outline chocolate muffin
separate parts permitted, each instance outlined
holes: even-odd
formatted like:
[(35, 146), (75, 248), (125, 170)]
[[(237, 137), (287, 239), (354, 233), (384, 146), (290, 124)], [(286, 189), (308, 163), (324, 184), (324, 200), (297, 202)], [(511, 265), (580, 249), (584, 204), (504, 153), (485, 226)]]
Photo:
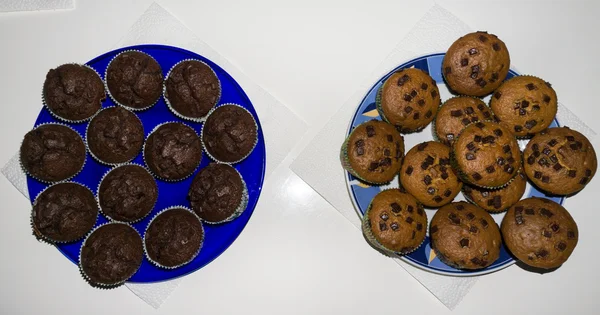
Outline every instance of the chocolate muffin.
[(407, 254), (414, 251), (421, 245), (425, 238), (427, 227), (427, 217), (423, 210), (423, 206), (417, 202), (415, 198), (409, 194), (396, 189), (383, 190), (375, 196), (363, 218), (362, 225), (363, 232), (366, 238), (377, 248), (389, 252), (401, 254)]
[(160, 267), (169, 268), (175, 268), (188, 263), (194, 259), (199, 252), (203, 242), (204, 233), (200, 219), (190, 211), (184, 208), (178, 208), (176, 207), (162, 212), (151, 221), (145, 233), (144, 240), (144, 246), (147, 257), (149, 260)]
[(65, 182), (50, 186), (37, 196), (33, 204), (32, 215), (32, 225), (35, 235), (51, 242), (69, 242), (78, 240), (84, 237), (92, 228), (97, 220), (98, 208), (93, 193), (87, 188), (77, 183), (71, 182)]
[(397, 175), (400, 169), (404, 152), (404, 139), (392, 125), (381, 121), (373, 120), (361, 124), (355, 127), (347, 138), (342, 146), (340, 156), (343, 167), (354, 176), (365, 182), (376, 184), (381, 184), (389, 182)]
[(134, 110), (140, 110), (148, 108), (156, 103), (160, 98), (162, 91), (163, 77), (161, 68), (157, 61), (148, 54), (138, 51), (124, 51), (116, 56), (109, 64), (106, 70), (106, 82), (107, 88), (111, 96), (118, 104)]
[(548, 199), (532, 197), (522, 200), (510, 208), (503, 219), (501, 226), (502, 234), (507, 247), (515, 257), (527, 265), (538, 268), (549, 269), (559, 267), (567, 260), (577, 245), (578, 239), (578, 229), (575, 222), (567, 210), (560, 205)]
[(453, 144), (451, 158), (454, 166), (458, 171), (459, 175), (464, 182), (480, 187), (487, 188), (498, 188), (507, 184), (510, 180), (516, 176), (521, 167), (521, 153), (516, 139), (512, 133), (504, 127), (496, 123), (487, 121), (471, 124), (464, 129)]
[(480, 121), (489, 120), (493, 118), (490, 110), (481, 99), (465, 96), (457, 96), (445, 101), (439, 110), (434, 121), (433, 135), (440, 141), (445, 144), (451, 145), (455, 139), (465, 127), (471, 123)]
[(151, 212), (158, 198), (158, 187), (153, 177), (144, 167), (134, 164), (128, 164), (112, 168), (104, 177), (100, 183), (98, 191), (98, 202), (103, 213), (112, 220), (124, 222), (135, 222), (141, 219)]
[(490, 93), (499, 87), (508, 74), (510, 66), (510, 58), (509, 53), (504, 43), (495, 35), (480, 31), (465, 35), (454, 42), (447, 51), (442, 64), (442, 72), (447, 83), (450, 89), (459, 94), (474, 96), (483, 96)]
[(190, 127), (182, 123), (177, 123), (173, 122), (160, 125), (148, 136), (144, 148), (144, 159), (146, 164), (152, 173), (162, 179), (169, 181), (174, 181), (183, 179), (191, 175), (200, 163), (202, 156), (202, 145), (200, 139), (194, 130)]
[(463, 194), (466, 198), (468, 200), (487, 211), (492, 213), (496, 213), (504, 211), (517, 202), (518, 202), (525, 192), (527, 183), (526, 176), (520, 171), (519, 174), (509, 184), (502, 188), (498, 189), (489, 189), (468, 185), (464, 185), (463, 190)]
[(208, 223), (221, 223), (230, 221), (239, 216), (246, 206), (247, 202), (247, 192), (245, 184), (240, 174), (231, 165), (212, 163), (200, 170), (194, 179), (189, 190), (188, 195), (192, 210), (203, 220)]
[(101, 103), (106, 97), (103, 81), (96, 72), (88, 66), (75, 64), (65, 64), (48, 71), (43, 87), (43, 99), (44, 103), (50, 112), (56, 117), (69, 122), (79, 122), (87, 120), (95, 114), (101, 107)]
[(198, 60), (185, 60), (175, 65), (170, 71), (165, 82), (165, 98), (170, 109), (178, 116), (185, 119), (198, 120), (206, 116), (219, 100), (221, 93), (220, 81), (214, 71), (206, 64)]
[(560, 128), (550, 128), (538, 134), (531, 139), (524, 151), (525, 171), (528, 178), (539, 188), (552, 194), (561, 195), (568, 195), (573, 194), (583, 189), (595, 175), (597, 167), (597, 162), (595, 150), (587, 138), (580, 133), (567, 127)]
[(119, 223), (109, 223), (101, 226), (96, 229), (87, 237), (82, 246), (80, 256), (80, 268), (83, 274), (90, 283), (101, 286), (115, 286), (123, 283), (134, 275), (141, 265), (143, 258), (143, 246), (141, 237), (135, 229), (127, 224)]
[(518, 137), (530, 136), (543, 130), (550, 126), (556, 115), (557, 111), (557, 98), (556, 93), (549, 83), (536, 77), (530, 76), (517, 76), (506, 81), (495, 91), (493, 96), (490, 101), (490, 106), (495, 115), (499, 120), (500, 124), (510, 130)]
[(438, 209), (431, 221), (429, 233), (431, 240), (431, 246), (440, 260), (450, 266), (459, 269), (481, 269), (489, 266), (499, 258), (500, 250), (502, 244), (500, 231), (498, 226), (490, 215), (482, 209), (466, 202), (455, 202)]
[(253, 150), (258, 140), (258, 134), (257, 125), (252, 114), (240, 106), (233, 104), (225, 104), (212, 111), (208, 116), (203, 126), (202, 133), (202, 140), (208, 155), (216, 161), (226, 163), (236, 163), (246, 158)]
[(399, 131), (406, 133), (420, 130), (429, 124), (434, 118), (441, 103), (439, 91), (436, 82), (428, 74), (421, 70), (416, 68), (403, 69), (393, 74), (383, 83), (378, 92), (376, 100), (378, 112), (384, 120), (396, 126)]
[(80, 135), (74, 130), (69, 127), (58, 124), (45, 124), (39, 126), (26, 134), (20, 148), (20, 162), (26, 173), (39, 180), (45, 182), (55, 182), (65, 180), (71, 178), (81, 171), (84, 165), (86, 156), (86, 149), (83, 141)]
[(446, 204), (452, 201), (462, 188), (462, 184), (455, 173), (451, 168), (449, 159), (450, 151), (449, 147), (437, 142), (432, 141), (428, 142), (424, 142), (412, 148), (406, 155), (400, 171), (400, 185), (403, 187), (420, 202), (429, 207), (438, 207)]
[(135, 114), (121, 107), (110, 107), (102, 110), (92, 119), (87, 128), (86, 135), (87, 144), (91, 155), (102, 163), (111, 164), (125, 163), (134, 159), (142, 149), (144, 138), (144, 129), (142, 123)]

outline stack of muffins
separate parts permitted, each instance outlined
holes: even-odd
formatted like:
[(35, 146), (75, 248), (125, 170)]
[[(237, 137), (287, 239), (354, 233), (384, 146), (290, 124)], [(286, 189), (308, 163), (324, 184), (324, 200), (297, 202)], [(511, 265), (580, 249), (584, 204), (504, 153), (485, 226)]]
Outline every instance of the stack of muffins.
[[(376, 105), (382, 121), (368, 121), (354, 128), (342, 145), (340, 156), (344, 168), (356, 178), (371, 185), (386, 185), (398, 175), (400, 188), (383, 190), (373, 198), (363, 217), (363, 231), (368, 241), (377, 248), (389, 253), (405, 255), (417, 249), (425, 241), (427, 219), (424, 207), (437, 210), (430, 223), (429, 232), (432, 248), (441, 261), (454, 268), (473, 270), (488, 267), (497, 260), (503, 243), (516, 258), (529, 266), (546, 269), (557, 268), (566, 261), (576, 246), (578, 238), (577, 224), (565, 208), (549, 199), (533, 197), (522, 200), (528, 180), (547, 195), (570, 196), (583, 189), (595, 175), (597, 167), (596, 154), (588, 139), (580, 133), (567, 127), (549, 128), (557, 113), (557, 94), (549, 83), (537, 77), (525, 75), (505, 80), (510, 69), (510, 56), (505, 44), (496, 35), (476, 31), (461, 37), (452, 44), (445, 55), (441, 71), (448, 87), (455, 96), (442, 103), (436, 82), (425, 72), (415, 68), (403, 69), (390, 75), (377, 91)], [(418, 144), (405, 154), (403, 135), (420, 131), (433, 121), (432, 132), (435, 140)], [(491, 214), (505, 212), (501, 227), (497, 226)], [(460, 191), (470, 203), (453, 201)], [(522, 152), (519, 147), (518, 139), (530, 140)], [(488, 105), (480, 98), (491, 95)]]
[[(43, 86), (43, 102), (48, 111), (62, 123), (41, 124), (25, 135), (20, 150), (21, 165), (28, 176), (48, 185), (34, 200), (31, 218), (34, 235), (52, 244), (84, 240), (81, 248), (79, 265), (82, 274), (93, 286), (112, 287), (122, 284), (136, 273), (144, 258), (160, 268), (173, 269), (191, 262), (200, 252), (204, 239), (203, 224), (221, 224), (236, 219), (247, 208), (248, 192), (242, 175), (232, 166), (250, 155), (258, 141), (258, 126), (252, 114), (237, 104), (219, 104), (221, 92), (220, 81), (211, 67), (200, 60), (183, 60), (174, 65), (164, 78), (160, 64), (150, 55), (140, 51), (126, 50), (116, 55), (107, 66), (104, 79), (88, 65), (66, 64), (49, 71)], [(188, 191), (189, 208), (179, 205), (163, 209), (154, 209), (160, 191), (156, 181), (176, 182), (192, 176), (200, 165), (203, 150), (214, 162), (198, 171)], [(136, 113), (151, 109), (163, 95), (170, 111), (183, 120), (203, 123), (201, 135), (183, 121), (166, 122), (158, 125), (146, 137), (144, 125)], [(84, 169), (87, 152), (96, 162), (112, 167), (100, 180), (96, 193), (84, 185), (70, 180)], [(144, 229), (143, 237), (132, 225), (151, 214), (155, 214)], [(68, 125), (88, 122), (84, 138)], [(101, 108), (107, 93), (117, 106)], [(108, 219), (108, 223), (96, 226), (99, 212)], [(142, 153), (145, 166), (130, 162)]]

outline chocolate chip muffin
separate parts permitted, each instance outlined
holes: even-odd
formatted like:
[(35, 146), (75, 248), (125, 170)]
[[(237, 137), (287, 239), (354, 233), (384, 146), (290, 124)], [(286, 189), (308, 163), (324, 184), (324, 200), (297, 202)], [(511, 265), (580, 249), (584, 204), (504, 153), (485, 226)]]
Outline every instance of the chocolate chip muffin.
[(204, 236), (202, 225), (198, 217), (189, 210), (184, 208), (175, 207), (162, 212), (152, 219), (145, 233), (144, 240), (144, 246), (147, 258), (157, 266), (169, 269), (179, 267), (188, 263), (196, 257), (200, 250)]
[(140, 110), (149, 108), (159, 100), (162, 92), (163, 76), (161, 68), (157, 61), (148, 54), (138, 51), (124, 51), (116, 56), (109, 64), (106, 70), (106, 84), (111, 97), (120, 105), (125, 106), (133, 110)]
[(74, 182), (66, 182), (53, 185), (44, 190), (41, 194), (37, 196), (33, 204), (32, 217), (32, 225), (35, 235), (51, 242), (69, 242), (78, 240), (84, 237), (92, 228), (97, 220), (98, 208), (93, 193), (86, 187)]
[(481, 99), (467, 96), (457, 96), (445, 101), (439, 110), (434, 121), (433, 133), (436, 138), (443, 143), (451, 145), (455, 139), (465, 127), (471, 123), (480, 121), (489, 120), (493, 118), (490, 110)]
[(430, 229), (431, 245), (440, 260), (450, 266), (459, 269), (479, 269), (487, 267), (496, 261), (499, 257), (502, 242), (499, 228), (491, 216), (481, 208), (466, 202), (455, 202), (438, 209), (431, 221)]
[(400, 171), (400, 185), (403, 187), (420, 202), (426, 206), (431, 207), (439, 207), (452, 201), (462, 188), (462, 184), (455, 173), (451, 168), (449, 159), (450, 151), (449, 147), (437, 142), (432, 141), (428, 142), (424, 142), (412, 148), (406, 155)]
[(74, 130), (69, 127), (58, 124), (44, 124), (34, 129), (26, 134), (20, 148), (20, 162), (26, 173), (35, 178), (44, 182), (55, 182), (68, 179), (80, 172), (84, 165), (86, 156), (86, 149), (83, 141), (80, 135)]
[(162, 179), (169, 181), (175, 181), (183, 179), (191, 175), (200, 163), (202, 156), (202, 145), (200, 139), (194, 130), (190, 127), (182, 123), (171, 122), (159, 125), (147, 138), (144, 148), (144, 159), (146, 164), (152, 173)]
[(258, 140), (258, 134), (257, 125), (252, 114), (242, 107), (234, 104), (225, 104), (215, 109), (209, 114), (203, 127), (201, 136), (206, 151), (210, 157), (219, 162), (228, 163), (237, 163), (249, 156), (256, 145)]
[(101, 107), (101, 103), (106, 97), (103, 81), (96, 72), (88, 66), (75, 64), (66, 64), (50, 70), (47, 74), (43, 87), (43, 99), (44, 103), (50, 112), (56, 117), (69, 122), (82, 122), (92, 117)]
[(165, 82), (164, 92), (167, 103), (172, 111), (180, 117), (187, 119), (197, 120), (206, 116), (219, 100), (221, 93), (220, 81), (214, 71), (206, 64), (198, 60), (186, 60), (175, 65), (170, 71)]
[(495, 35), (480, 31), (465, 35), (454, 42), (447, 51), (442, 64), (442, 72), (447, 83), (450, 89), (459, 94), (475, 96), (483, 96), (490, 93), (499, 87), (508, 74), (510, 66), (510, 58), (509, 53), (504, 43)]
[(374, 184), (383, 184), (391, 181), (398, 173), (400, 169), (404, 152), (404, 139), (393, 126), (385, 122), (374, 120), (357, 125), (343, 143), (341, 150), (340, 157), (343, 167), (354, 176), (363, 181)]
[(142, 148), (144, 140), (144, 129), (142, 123), (135, 114), (121, 107), (111, 107), (101, 110), (90, 122), (86, 131), (86, 140), (91, 155), (102, 163), (111, 164), (125, 163), (131, 161), (138, 155)]
[(523, 137), (530, 136), (543, 130), (550, 126), (556, 115), (557, 111), (557, 98), (556, 93), (549, 83), (536, 77), (530, 76), (517, 76), (506, 81), (495, 91), (490, 101), (490, 107), (501, 124), (511, 131), (518, 137)]
[(436, 114), (441, 101), (439, 91), (435, 81), (428, 74), (421, 70), (416, 68), (410, 68), (408, 69), (403, 69), (393, 74), (383, 83), (378, 92), (376, 102), (378, 111), (382, 119), (394, 125), (400, 132), (407, 133), (420, 130), (429, 124), (433, 119)]
[(524, 263), (532, 267), (548, 269), (559, 267), (567, 260), (577, 245), (578, 239), (578, 229), (575, 222), (567, 210), (560, 205), (548, 199), (532, 197), (522, 200), (510, 208), (503, 219), (501, 229), (505, 243), (512, 254)]
[(123, 222), (135, 222), (141, 219), (151, 212), (158, 198), (158, 187), (153, 177), (144, 167), (134, 164), (128, 164), (112, 168), (104, 177), (100, 183), (98, 191), (98, 202), (103, 213), (112, 220)]
[(208, 223), (221, 223), (230, 221), (239, 216), (246, 207), (247, 201), (247, 192), (245, 184), (240, 174), (231, 165), (212, 163), (200, 170), (194, 179), (188, 193), (188, 200), (190, 201), (192, 210), (203, 220)]
[(531, 139), (524, 151), (525, 174), (539, 188), (552, 194), (561, 195), (568, 195), (573, 194), (583, 189), (595, 175), (597, 167), (597, 162), (595, 150), (587, 138), (580, 133), (567, 127), (560, 128), (550, 128), (538, 134)]
[(527, 183), (527, 179), (523, 172), (521, 172), (507, 185), (499, 189), (489, 189), (468, 185), (464, 185), (463, 190), (463, 194), (466, 198), (468, 200), (487, 211), (492, 213), (496, 213), (504, 211), (517, 202), (518, 202), (525, 192)]
[(80, 268), (83, 274), (90, 283), (101, 286), (115, 286), (123, 283), (135, 274), (141, 265), (143, 258), (143, 250), (142, 239), (136, 230), (131, 226), (121, 223), (108, 223), (97, 228), (87, 237), (82, 246), (80, 257)]
[(362, 225), (363, 232), (368, 241), (377, 248), (387, 252), (402, 254), (407, 254), (414, 251), (421, 245), (425, 238), (427, 226), (427, 218), (422, 206), (414, 197), (409, 194), (396, 189), (390, 189), (379, 192), (371, 202), (363, 218)]
[(496, 123), (487, 121), (488, 122), (478, 122), (470, 125), (465, 128), (453, 144), (451, 158), (454, 166), (458, 171), (460, 177), (465, 182), (479, 187), (488, 188), (498, 188), (507, 184), (510, 180), (516, 176), (521, 167), (521, 153), (516, 139), (512, 133), (504, 127)]

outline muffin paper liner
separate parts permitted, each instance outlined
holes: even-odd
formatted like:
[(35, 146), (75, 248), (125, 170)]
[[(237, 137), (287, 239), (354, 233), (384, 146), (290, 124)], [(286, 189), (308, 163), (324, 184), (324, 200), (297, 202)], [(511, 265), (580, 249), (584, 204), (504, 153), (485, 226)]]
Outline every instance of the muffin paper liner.
[[(163, 96), (166, 104), (169, 109), (173, 114), (182, 119), (191, 121), (196, 122), (201, 122), (205, 121), (212, 110), (219, 102), (221, 98), (222, 94), (222, 89), (220, 80), (214, 70), (209, 65), (202, 61), (197, 59), (185, 59), (178, 62), (174, 65), (171, 68), (168, 72), (163, 82)], [(212, 106), (211, 110), (207, 114), (202, 117), (191, 117), (183, 115), (173, 108), (168, 98), (167, 93), (167, 81), (171, 73), (176, 66), (186, 61), (190, 61), (197, 62), (201, 63), (205, 65), (210, 69), (217, 79), (218, 83), (219, 90), (219, 94), (215, 102)]]
[[(124, 223), (129, 224), (133, 224), (139, 222), (150, 214), (154, 208), (158, 200), (159, 191), (158, 186), (154, 177), (147, 167), (136, 163), (125, 163), (114, 167), (108, 170), (102, 177), (98, 184), (97, 188), (96, 199), (99, 211), (103, 215), (111, 222)], [(157, 190), (157, 197), (152, 207), (145, 215), (140, 218), (130, 222), (117, 220), (113, 218), (104, 212), (101, 205), (100, 198), (100, 188), (105, 178), (113, 171), (119, 168), (126, 166), (135, 166), (139, 167), (143, 169), (152, 177), (155, 182)]]
[(251, 150), (244, 156), (236, 161), (230, 162), (223, 161), (216, 158), (210, 153), (204, 141), (204, 135), (203, 137), (204, 127), (207, 125), (204, 123), (201, 130), (200, 138), (202, 143), (202, 147), (204, 151), (209, 157), (211, 159), (216, 162), (223, 164), (230, 164), (228, 165), (236, 164), (242, 161), (248, 157), (255, 149), (258, 142), (258, 126), (254, 117), (247, 109), (237, 104), (231, 103), (226, 103), (213, 108), (207, 115), (205, 121), (206, 122), (214, 111), (224, 106), (236, 106), (242, 109), (248, 113), (252, 119), (254, 123), (255, 127), (257, 131), (257, 135), (253, 146)]
[(247, 207), (249, 199), (249, 196), (246, 183), (241, 174), (238, 170), (232, 167), (240, 177), (243, 186), (242, 197), (240, 203), (234, 212), (227, 218), (223, 220), (216, 222), (209, 221), (204, 219), (200, 218), (201, 221), (206, 223), (210, 225), (215, 225), (224, 223), (232, 221), (238, 217), (244, 212)]
[[(88, 135), (89, 127), (94, 118), (100, 114), (104, 110), (116, 107), (117, 106), (112, 106), (104, 108), (103, 108), (94, 115), (86, 127), (85, 137), (85, 141), (86, 148), (92, 158), (102, 164), (109, 166), (115, 166), (129, 163), (130, 162), (135, 159), (139, 153), (139, 152), (133, 157), (127, 161), (116, 163), (112, 163), (104, 161), (95, 155), (89, 146)], [(135, 113), (131, 111), (127, 108), (127, 107), (123, 106), (122, 107), (127, 110), (135, 116), (142, 126), (142, 130), (143, 128), (143, 123)]]
[(356, 126), (346, 138), (343, 143), (340, 152), (340, 160), (344, 169), (346, 170), (359, 180), (369, 184), (378, 185), (382, 185), (390, 182), (391, 181), (379, 182), (370, 181), (366, 180), (362, 177), (353, 169), (349, 160), (348, 149), (349, 140), (352, 134), (356, 130)]
[[(47, 187), (37, 194), (32, 204), (30, 219), (30, 223), (32, 230), (34, 236), (39, 240), (47, 243), (52, 245), (59, 244), (71, 243), (76, 242), (87, 236), (85, 234), (78, 238), (73, 240), (67, 241), (62, 241), (54, 240), (38, 231), (34, 223), (34, 207), (37, 203), (40, 196), (50, 188), (56, 185), (61, 184), (71, 183), (79, 185), (87, 189), (94, 196), (93, 192), (90, 188), (83, 184), (77, 182), (69, 181), (65, 181), (63, 182), (59, 182), (51, 185)], [(96, 221), (94, 222), (94, 226), (97, 223), (99, 210), (98, 208), (98, 212), (96, 215)]]
[[(456, 98), (463, 97), (469, 97), (478, 100), (482, 101), (485, 104), (481, 98), (473, 96), (465, 95), (457, 95), (445, 100), (439, 107), (435, 117), (434, 118), (432, 122), (432, 127), (431, 131), (434, 141), (442, 143), (446, 145), (451, 146), (451, 144), (447, 142), (447, 139), (440, 139), (438, 135), (437, 136), (436, 124), (437, 116), (439, 115), (441, 107), (449, 101)], [(488, 107), (489, 111), (493, 114), (490, 107), (486, 103), (486, 107)], [(483, 120), (485, 121), (490, 120), (488, 121), (493, 121), (490, 119), (486, 119), (488, 120)], [(463, 130), (465, 126), (464, 125)]]
[[(47, 184), (51, 184), (69, 181), (80, 173), (84, 169), (86, 162), (87, 154), (80, 169), (73, 175), (62, 180), (56, 181), (51, 181), (43, 180), (31, 174), (25, 167), (21, 158), (21, 152), (19, 149), (19, 163), (21, 168), (26, 175), (31, 177), (40, 182)], [(84, 144), (87, 153), (87, 145), (85, 139), (74, 129), (68, 125), (60, 122), (51, 122), (49, 123), (43, 123), (35, 126), (32, 130), (34, 130), (39, 127), (47, 125), (58, 125), (66, 127), (70, 129), (76, 133), (80, 138)], [(22, 139), (20, 148), (21, 148), (24, 140), (24, 138)]]
[(192, 128), (186, 124), (182, 122), (174, 121), (168, 121), (159, 124), (150, 132), (144, 141), (142, 148), (142, 153), (144, 162), (148, 171), (152, 175), (156, 178), (166, 182), (176, 182), (184, 180), (188, 178), (194, 174), (198, 167), (201, 163), (202, 159), (202, 154), (199, 160), (194, 169), (189, 174), (182, 178), (178, 179), (167, 179), (160, 176), (154, 173), (151, 169), (147, 161), (146, 162), (145, 150), (147, 142), (150, 137), (158, 128), (162, 126), (170, 123), (174, 123), (181, 124), (189, 128), (198, 136), (197, 132)]
[[(189, 208), (181, 205), (175, 205), (177, 206), (172, 206), (164, 209), (160, 211), (152, 217), (145, 230), (143, 238), (143, 246), (144, 254), (148, 261), (154, 265), (160, 268), (167, 269), (175, 269), (185, 265), (189, 263), (195, 259), (200, 252), (202, 248), (204, 243), (205, 233), (204, 228), (202, 224), (202, 220)], [(148, 230), (155, 219), (160, 215), (164, 213), (174, 209), (183, 209), (190, 212), (195, 218), (199, 221), (202, 232), (202, 239), (199, 247), (195, 254), (187, 261), (181, 264), (174, 266), (168, 267), (170, 266), (165, 266), (151, 259), (147, 251), (146, 244), (146, 235)]]
[[(105, 78), (104, 83), (106, 92), (116, 105), (123, 107), (131, 111), (143, 111), (148, 109), (152, 107), (157, 104), (161, 97), (160, 96), (156, 99), (154, 103), (142, 108), (136, 108), (125, 105), (116, 100), (116, 99), (111, 93), (108, 87), (107, 78), (108, 70), (112, 62), (118, 57), (122, 54), (128, 52), (138, 52), (148, 56), (154, 60), (158, 64), (160, 69), (160, 64), (156, 60), (156, 59), (147, 53), (139, 50), (133, 49), (129, 49), (121, 52), (116, 55), (111, 59), (106, 68), (105, 73)], [(161, 69), (161, 75), (162, 73), (162, 67)], [(164, 77), (163, 80), (164, 83)]]
[[(75, 124), (82, 123), (89, 120), (100, 111), (102, 107), (102, 103), (106, 98), (107, 93), (107, 89), (105, 89), (105, 93), (104, 97), (100, 101), (100, 109), (95, 113), (86, 118), (79, 120), (71, 120), (64, 118), (53, 112), (47, 104), (44, 94), (43, 87), (42, 88), (41, 98), (43, 105), (53, 117), (59, 120), (67, 123), (71, 123)], [(103, 84), (105, 85), (101, 75), (93, 68), (89, 65), (76, 63), (66, 63), (58, 66), (57, 68), (61, 66), (70, 64), (75, 65), (82, 66), (92, 70), (96, 73)]]
[[(126, 279), (115, 283), (109, 284), (99, 283), (92, 281), (89, 277), (85, 272), (82, 265), (82, 251), (86, 243), (89, 238), (95, 231), (104, 226), (112, 224), (120, 224), (125, 225), (129, 227), (135, 231), (139, 237), (139, 232), (134, 228), (130, 225), (125, 223), (119, 222), (108, 222), (98, 226), (90, 231), (83, 242), (79, 254), (79, 262), (78, 264), (80, 272), (82, 276), (88, 283), (94, 287), (102, 289), (112, 289), (117, 287), (123, 284), (128, 280), (134, 275), (136, 274), (139, 269), (141, 265)], [(142, 240), (143, 245), (143, 240), (140, 235), (140, 240)]]
[[(399, 255), (407, 255), (413, 252), (422, 246), (426, 238), (426, 235), (423, 239), (421, 243), (410, 251), (405, 253), (393, 251), (387, 248), (377, 241), (375, 236), (372, 231), (371, 224), (368, 214), (372, 207), (372, 200), (369, 205), (362, 218), (362, 222), (361, 227), (363, 233), (369, 242), (378, 249), (379, 249), (388, 254)], [(424, 211), (423, 205), (415, 198), (417, 203), (417, 207), (420, 207)], [(425, 215), (426, 220), (425, 224), (425, 228), (427, 228), (429, 224), (427, 216)], [(381, 190), (378, 194), (384, 191), (391, 190), (398, 190), (394, 188), (390, 188), (388, 189)]]

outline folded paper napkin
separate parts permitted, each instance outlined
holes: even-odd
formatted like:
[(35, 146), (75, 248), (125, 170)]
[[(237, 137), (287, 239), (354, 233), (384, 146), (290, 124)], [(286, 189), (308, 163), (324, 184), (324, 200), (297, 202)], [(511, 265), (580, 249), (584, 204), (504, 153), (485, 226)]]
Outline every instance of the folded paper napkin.
[(4, 0), (0, 2), (0, 12), (32, 11), (53, 10), (74, 9), (75, 5), (74, 0)]
[[(252, 81), (244, 74), (201, 40), (178, 20), (158, 4), (153, 3), (114, 48), (142, 44), (162, 44), (180, 47), (197, 53), (211, 60), (228, 72), (239, 83), (251, 100), (259, 116), (267, 149), (266, 179), (287, 155), (293, 145), (299, 141), (306, 131), (306, 124), (297, 116), (267, 92)], [(159, 307), (176, 288), (184, 278), (180, 278), (163, 282), (146, 284), (136, 283), (125, 283), (126, 287), (143, 300), (155, 308)], [(8, 179), (23, 195), (29, 199), (26, 180), (26, 176), (20, 167), (17, 153), (3, 168), (2, 172)], [(281, 133), (281, 129), (287, 132)]]
[[(349, 99), (296, 159), (290, 168), (322, 196), (345, 217), (359, 229), (361, 222), (352, 204), (345, 184), (344, 173), (339, 161), (339, 149), (344, 140), (348, 125), (359, 103), (374, 82), (399, 65), (416, 57), (432, 53), (445, 51), (452, 43), (457, 38), (472, 31), (467, 25), (442, 7), (434, 5), (382, 63), (365, 81), (353, 96)], [(437, 275), (414, 267), (398, 259), (393, 259), (450, 309), (454, 309), (475, 283), (479, 277), (454, 277)], [(590, 139), (596, 134), (563, 105), (559, 103), (558, 118), (559, 122), (581, 132)]]

